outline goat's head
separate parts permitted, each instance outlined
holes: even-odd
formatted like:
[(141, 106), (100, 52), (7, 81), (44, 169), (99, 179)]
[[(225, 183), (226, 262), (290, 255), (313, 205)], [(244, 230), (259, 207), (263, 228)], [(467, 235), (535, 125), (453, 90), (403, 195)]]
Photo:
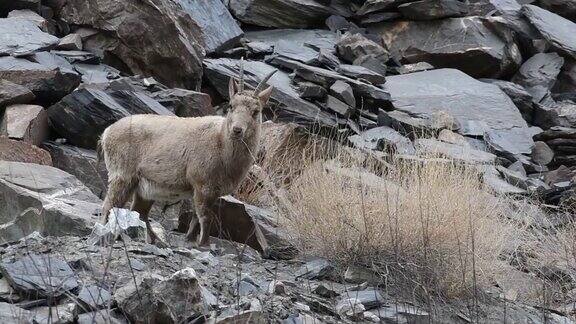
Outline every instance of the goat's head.
[(266, 83), (276, 71), (274, 71), (264, 78), (253, 91), (244, 89), (244, 75), (243, 66), (241, 62), (240, 69), (240, 81), (230, 78), (229, 88), (230, 106), (226, 118), (226, 127), (227, 133), (233, 140), (241, 140), (254, 136), (262, 120), (262, 110), (268, 101), (273, 90), (273, 86), (266, 87)]

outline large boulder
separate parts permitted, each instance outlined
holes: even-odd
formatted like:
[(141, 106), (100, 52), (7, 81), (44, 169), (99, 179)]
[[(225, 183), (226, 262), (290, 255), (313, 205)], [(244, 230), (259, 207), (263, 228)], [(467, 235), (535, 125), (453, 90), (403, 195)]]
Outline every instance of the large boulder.
[[(275, 115), (279, 121), (291, 121), (310, 126), (318, 125), (326, 127), (333, 127), (338, 124), (337, 119), (330, 114), (323, 111), (317, 106), (300, 98), (299, 93), (291, 85), (291, 80), (288, 74), (282, 71), (278, 71), (267, 83), (275, 87), (271, 97), (271, 106), (275, 106)], [(239, 68), (240, 60), (223, 58), (221, 59), (206, 59), (204, 62), (206, 70), (205, 71), (207, 77), (210, 82), (223, 97), (228, 98), (228, 86), (230, 77), (234, 77), (239, 78)], [(275, 68), (265, 63), (253, 61), (245, 61), (244, 64), (246, 83), (250, 86), (255, 87), (258, 82)], [(272, 115), (270, 111), (266, 111), (265, 114)]]
[(297, 250), (289, 241), (283, 230), (279, 228), (278, 219), (270, 212), (252, 205), (246, 204), (230, 196), (226, 196), (221, 198), (217, 201), (215, 209), (218, 219), (215, 223), (219, 225), (213, 227), (211, 235), (246, 244), (262, 253), (264, 257), (276, 259), (291, 259), (297, 254)]
[(321, 25), (327, 17), (331, 15), (332, 10), (327, 6), (322, 4), (322, 1), (310, 0), (230, 0), (228, 6), (235, 17), (244, 23), (258, 26), (269, 27), (302, 28), (317, 26)]
[(555, 53), (539, 53), (527, 60), (519, 69), (512, 79), (512, 81), (522, 86), (532, 95), (534, 102), (539, 103), (550, 94), (550, 91), (553, 87), (564, 63), (564, 59)]
[(58, 38), (42, 31), (40, 29), (34, 22), (25, 19), (13, 18), (0, 18), (0, 42), (0, 56), (6, 55), (19, 56), (23, 56), (31, 54), (37, 51), (55, 46), (59, 42)]
[(29, 143), (10, 139), (8, 137), (0, 136), (0, 161), (7, 161), (31, 163), (46, 165), (52, 165), (52, 161), (49, 153)]
[(73, 176), (61, 170), (48, 166), (16, 162), (0, 161), (0, 240), (4, 242), (17, 240), (35, 231), (45, 235), (59, 236), (70, 235), (84, 236), (90, 233), (94, 224), (98, 219), (95, 214), (100, 210), (102, 202), (77, 179)]
[(90, 88), (84, 88), (73, 92), (48, 109), (48, 114), (51, 126), (55, 131), (75, 145), (90, 149), (95, 149), (100, 134), (110, 125), (121, 118), (134, 114), (147, 114), (174, 115), (169, 110), (143, 93), (123, 90), (115, 91), (106, 91)]
[(574, 36), (576, 33), (576, 23), (573, 22), (553, 13), (539, 7), (532, 5), (523, 6), (522, 11), (528, 20), (555, 49), (573, 58), (576, 58), (576, 39)]
[(200, 28), (200, 32), (199, 36), (206, 53), (220, 52), (234, 46), (239, 41), (243, 34), (243, 32), (226, 7), (221, 0), (178, 0), (184, 11), (190, 15), (194, 21)]
[(200, 45), (202, 32), (200, 27), (178, 2), (171, 0), (128, 0), (124, 1), (102, 0), (69, 0), (60, 12), (61, 19), (70, 24), (89, 26), (103, 31), (85, 40), (85, 48), (100, 52), (106, 62), (121, 69), (129, 69), (133, 74), (151, 75), (167, 85), (194, 89), (199, 86), (202, 76), (202, 68), (201, 61), (205, 53)]
[(0, 78), (22, 86), (28, 89), (35, 95), (38, 100), (45, 102), (55, 102), (74, 90), (80, 84), (81, 78), (77, 73), (67, 70), (62, 70), (57, 67), (50, 67), (21, 58), (8, 56), (4, 57), (0, 57)]
[(487, 131), (494, 129), (526, 128), (527, 124), (520, 112), (509, 97), (497, 86), (478, 81), (457, 70), (451, 69), (440, 69), (388, 77), (385, 87), (391, 95), (394, 108), (399, 111), (421, 119), (433, 120), (437, 114), (444, 114), (453, 119), (460, 133), (464, 135), (481, 136)]
[(427, 62), (438, 68), (453, 68), (458, 69), (474, 77), (498, 78), (513, 73), (521, 63), (521, 57), (517, 45), (512, 41), (508, 41), (502, 38), (491, 29), (487, 20), (477, 17), (465, 17), (430, 21), (405, 21), (376, 24), (370, 27), (371, 31), (381, 35), (392, 56), (401, 61), (407, 63)]

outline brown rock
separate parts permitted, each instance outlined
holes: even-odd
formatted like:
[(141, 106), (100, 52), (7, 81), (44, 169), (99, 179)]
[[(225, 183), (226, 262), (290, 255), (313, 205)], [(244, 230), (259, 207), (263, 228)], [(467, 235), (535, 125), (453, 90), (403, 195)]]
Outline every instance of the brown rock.
[(0, 79), (0, 108), (13, 104), (19, 104), (28, 103), (32, 101), (35, 97), (33, 93), (27, 88), (23, 86), (11, 82), (7, 80)]
[(45, 139), (48, 133), (48, 123), (46, 111), (41, 106), (33, 105), (13, 105), (7, 107), (5, 111), (4, 116), (0, 125), (0, 135), (9, 137), (10, 138), (24, 141), (34, 145), (40, 145)]
[(52, 161), (50, 155), (48, 152), (28, 143), (9, 139), (9, 138), (0, 136), (0, 161), (8, 161), (41, 164), (52, 166)]
[(123, 1), (101, 0), (68, 0), (61, 12), (61, 19), (70, 24), (88, 26), (105, 31), (85, 40), (84, 46), (87, 50), (102, 53), (105, 59), (105, 63), (125, 69), (129, 69), (132, 73), (153, 76), (162, 83), (172, 87), (180, 87), (193, 89), (200, 85), (202, 74), (202, 67), (201, 63), (204, 52), (200, 45), (200, 28), (190, 16), (184, 12), (178, 1), (164, 0), (127, 0)]

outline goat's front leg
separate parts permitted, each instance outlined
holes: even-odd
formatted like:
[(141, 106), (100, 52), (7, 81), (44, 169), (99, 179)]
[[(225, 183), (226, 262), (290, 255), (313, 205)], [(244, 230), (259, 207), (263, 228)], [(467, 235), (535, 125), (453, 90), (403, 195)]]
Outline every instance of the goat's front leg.
[(109, 212), (113, 207), (122, 208), (132, 193), (135, 187), (136, 183), (133, 179), (125, 179), (121, 177), (115, 177), (110, 179), (106, 196), (103, 205), (101, 221), (105, 225), (108, 221)]
[(215, 195), (209, 194), (201, 190), (195, 190), (194, 197), (194, 201), (197, 217), (197, 219), (192, 219), (189, 228), (187, 235), (188, 239), (192, 239), (193, 235), (197, 232), (196, 228), (198, 224), (200, 228), (196, 243), (200, 246), (206, 245), (210, 236), (211, 228), (211, 224), (215, 216), (211, 208), (216, 199)]

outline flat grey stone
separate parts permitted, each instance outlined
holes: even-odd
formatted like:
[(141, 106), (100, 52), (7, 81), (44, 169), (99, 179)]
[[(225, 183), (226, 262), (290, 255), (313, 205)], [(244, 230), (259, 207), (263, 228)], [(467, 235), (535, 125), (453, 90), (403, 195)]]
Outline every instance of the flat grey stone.
[(439, 69), (396, 76), (389, 76), (384, 87), (391, 94), (393, 106), (397, 110), (419, 118), (433, 120), (435, 116), (444, 114), (454, 119), (461, 128), (457, 131), (464, 135), (482, 136), (488, 130), (510, 129), (515, 127), (524, 128), (528, 126), (518, 109), (511, 100), (498, 86), (484, 83), (476, 80), (457, 70), (451, 69)]
[(381, 36), (391, 55), (399, 61), (410, 63), (427, 62), (438, 68), (452, 68), (457, 69), (475, 78), (500, 78), (516, 71), (522, 60), (518, 46), (514, 42), (503, 39), (482, 17), (465, 17), (463, 18), (451, 18), (428, 21), (404, 21), (376, 24), (367, 28), (372, 32)]
[(493, 164), (497, 157), (493, 154), (454, 144), (446, 143), (431, 139), (417, 139), (414, 143), (417, 152), (421, 154), (432, 156), (438, 155), (444, 157), (460, 162), (472, 164)]
[(0, 42), (0, 55), (25, 56), (41, 50), (53, 47), (59, 42), (58, 38), (42, 31), (40, 29), (33, 21), (17, 18), (0, 18)]
[(64, 260), (52, 255), (41, 255), (31, 254), (13, 262), (7, 261), (3, 261), (0, 265), (0, 270), (14, 289), (20, 293), (33, 298), (56, 298), (60, 296), (73, 291), (78, 288), (78, 284), (76, 276), (71, 268)]

